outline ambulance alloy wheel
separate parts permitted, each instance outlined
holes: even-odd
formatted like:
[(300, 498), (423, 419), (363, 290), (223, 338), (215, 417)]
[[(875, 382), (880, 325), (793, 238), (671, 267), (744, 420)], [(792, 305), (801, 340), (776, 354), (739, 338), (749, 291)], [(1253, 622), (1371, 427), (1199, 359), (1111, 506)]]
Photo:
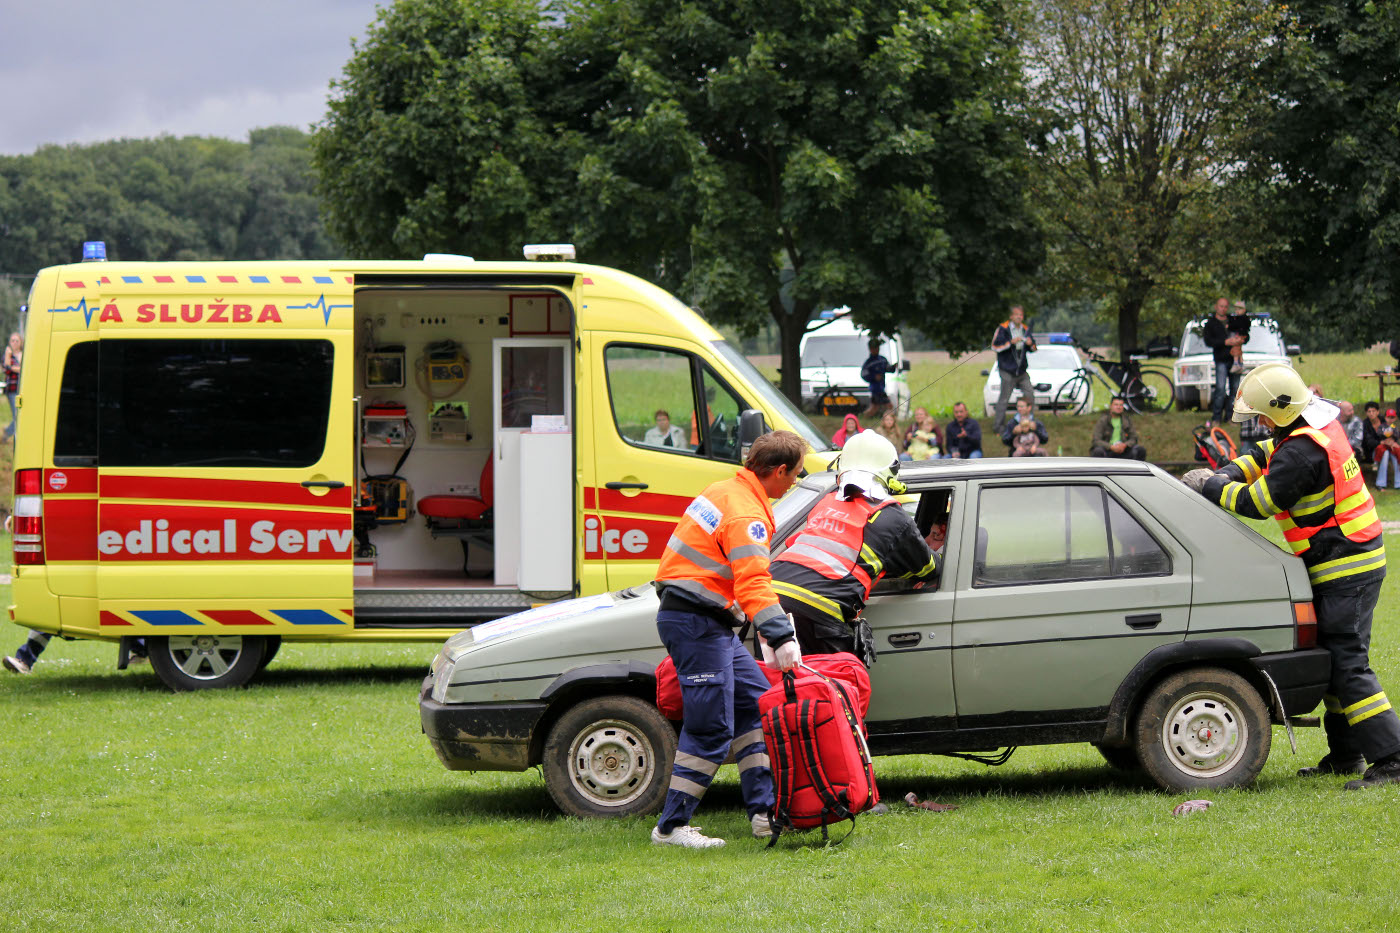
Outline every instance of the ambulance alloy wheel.
[(147, 638), (148, 652), (153, 669), (166, 685), (175, 691), (236, 687), (246, 684), (259, 669), (265, 653), (265, 644), (263, 636), (245, 636), (208, 633), (194, 635)]
[(1253, 686), (1237, 674), (1220, 668), (1195, 668), (1174, 673), (1155, 686), (1144, 702), (1134, 729), (1136, 748), (1144, 770), (1163, 788), (1170, 791), (1243, 786), (1251, 784), (1263, 768), (1271, 747), (1271, 724), (1266, 704)]
[(675, 731), (654, 705), (631, 696), (617, 695), (586, 699), (566, 711), (550, 729), (543, 751), (543, 771), (548, 791), (559, 808), (570, 815), (588, 817), (626, 816), (658, 812), (664, 802), (676, 747)]

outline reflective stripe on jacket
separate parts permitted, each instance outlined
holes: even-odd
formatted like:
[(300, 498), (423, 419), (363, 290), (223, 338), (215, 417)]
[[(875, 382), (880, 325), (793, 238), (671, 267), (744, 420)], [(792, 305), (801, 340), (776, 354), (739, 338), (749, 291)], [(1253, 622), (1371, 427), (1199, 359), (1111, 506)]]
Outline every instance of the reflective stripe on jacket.
[[(862, 495), (850, 500), (840, 498), (836, 490), (825, 496), (810, 512), (805, 528), (793, 538), (778, 560), (792, 562), (816, 571), (828, 579), (839, 579), (852, 574), (863, 587), (862, 601), (867, 598), (871, 589), (884, 574), (883, 563), (864, 543), (865, 526), (881, 508), (898, 504), (891, 498), (877, 503)], [(863, 557), (876, 574), (873, 578), (857, 561)]]
[(1332, 420), (1321, 430), (1307, 426), (1299, 428), (1282, 441), (1279, 446), (1297, 437), (1308, 436), (1326, 452), (1332, 483), (1316, 493), (1302, 497), (1289, 509), (1278, 513), (1276, 517), (1284, 530), (1284, 535), (1294, 553), (1301, 554), (1309, 549), (1311, 538), (1324, 528), (1335, 526), (1350, 540), (1358, 543), (1368, 541), (1381, 534), (1381, 527), (1373, 499), (1367, 488), (1354, 452), (1340, 424)]
[(657, 579), (664, 587), (679, 589), (693, 602), (727, 611), (734, 606), (753, 621), (768, 643), (775, 646), (793, 637), (792, 628), (773, 591), (769, 565), (769, 554), (775, 525), (768, 498), (757, 476), (747, 469), (739, 469), (734, 478), (711, 484), (688, 506), (667, 543), (659, 565)]

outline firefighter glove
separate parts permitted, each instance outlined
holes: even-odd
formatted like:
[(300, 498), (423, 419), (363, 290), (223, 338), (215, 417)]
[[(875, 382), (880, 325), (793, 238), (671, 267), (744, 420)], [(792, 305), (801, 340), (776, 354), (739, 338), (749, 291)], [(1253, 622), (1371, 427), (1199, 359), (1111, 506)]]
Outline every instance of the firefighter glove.
[(1182, 478), (1183, 484), (1194, 491), (1200, 493), (1205, 485), (1206, 481), (1210, 479), (1215, 475), (1214, 471), (1208, 469), (1200, 468), (1186, 472)]

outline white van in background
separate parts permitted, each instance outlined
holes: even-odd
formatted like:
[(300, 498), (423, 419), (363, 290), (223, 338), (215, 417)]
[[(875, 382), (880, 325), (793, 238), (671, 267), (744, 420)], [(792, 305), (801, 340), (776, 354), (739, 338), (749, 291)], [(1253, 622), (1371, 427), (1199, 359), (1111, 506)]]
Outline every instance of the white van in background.
[[(870, 403), (870, 389), (861, 376), (861, 368), (869, 356), (869, 332), (858, 327), (851, 318), (848, 307), (821, 312), (820, 318), (811, 322), (800, 346), (800, 374), (803, 405), (810, 410), (828, 409), (828, 413), (867, 408)], [(908, 417), (910, 393), (907, 376), (910, 367), (900, 336), (882, 337), (880, 352), (891, 364), (885, 383), (886, 391), (898, 417)]]

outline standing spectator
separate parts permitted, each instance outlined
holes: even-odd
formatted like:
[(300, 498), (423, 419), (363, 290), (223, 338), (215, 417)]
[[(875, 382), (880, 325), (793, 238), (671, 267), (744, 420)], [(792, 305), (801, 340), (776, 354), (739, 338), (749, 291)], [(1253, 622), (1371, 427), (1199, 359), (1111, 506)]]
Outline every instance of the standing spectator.
[(975, 420), (970, 418), (966, 405), (962, 402), (956, 402), (953, 408), (954, 420), (949, 423), (945, 434), (947, 453), (943, 455), (943, 459), (970, 459), (983, 457), (981, 446), (981, 425)]
[(11, 421), (3, 433), (3, 439), (8, 442), (14, 439), (16, 430), (17, 412), (15, 400), (18, 390), (23, 351), (23, 336), (15, 331), (10, 336), (3, 355), (4, 390), (11, 413)]
[(646, 431), (643, 442), (646, 446), (659, 447), (669, 447), (681, 450), (689, 451), (686, 434), (681, 427), (672, 423), (668, 411), (659, 408), (654, 415), (655, 426)]
[(835, 448), (839, 450), (843, 448), (846, 441), (851, 437), (862, 432), (862, 428), (856, 414), (848, 414), (843, 417), (842, 426), (833, 434), (832, 441)]
[(890, 368), (889, 362), (880, 352), (881, 340), (877, 337), (869, 339), (868, 346), (870, 355), (862, 366), (860, 376), (868, 384), (871, 400), (870, 405), (866, 412), (867, 416), (873, 416), (890, 405), (885, 386), (885, 377)]
[(1001, 430), (1001, 439), (1007, 446), (1012, 457), (1047, 456), (1047, 452), (1040, 446), (1048, 443), (1048, 432), (1043, 422), (1036, 419), (1028, 399), (1023, 396), (1016, 401), (1016, 413)]
[(1005, 420), (1008, 401), (1013, 390), (1019, 389), (1023, 398), (1028, 398), (1034, 411), (1034, 390), (1029, 378), (1027, 356), (1037, 348), (1029, 326), (1024, 323), (1024, 309), (1020, 306), (1012, 306), (1008, 320), (999, 325), (993, 336), (992, 348), (997, 354), (997, 363), (1000, 385), (993, 426), (999, 431)]
[(1247, 315), (1245, 303), (1241, 300), (1235, 300), (1233, 307), (1233, 313), (1227, 318), (1227, 330), (1233, 335), (1243, 338), (1240, 342), (1231, 347), (1232, 362), (1230, 370), (1231, 375), (1241, 375), (1243, 371), (1243, 346), (1247, 341), (1250, 328), (1250, 321)]
[(1338, 421), (1344, 429), (1350, 444), (1359, 462), (1364, 461), (1363, 452), (1363, 420), (1355, 414), (1353, 403), (1346, 400), (1341, 400), (1337, 402), (1339, 409)]
[(1381, 415), (1381, 411), (1379, 403), (1375, 401), (1368, 401), (1365, 405), (1365, 417), (1362, 427), (1362, 448), (1365, 462), (1375, 462), (1375, 449), (1379, 445), (1381, 438), (1380, 432), (1384, 425)]
[(1202, 332), (1203, 341), (1212, 348), (1215, 367), (1214, 387), (1211, 398), (1212, 417), (1214, 422), (1224, 421), (1227, 403), (1231, 402), (1239, 389), (1240, 374), (1230, 372), (1233, 363), (1232, 348), (1243, 344), (1245, 338), (1229, 330), (1229, 300), (1221, 296), (1215, 303), (1214, 314), (1205, 321)]
[(944, 437), (942, 432), (928, 413), (924, 410), (920, 424), (912, 426), (906, 453), (901, 455), (901, 459), (922, 460), (939, 458), (944, 448)]
[(1375, 461), (1377, 466), (1376, 483), (1377, 490), (1385, 488), (1387, 475), (1391, 476), (1391, 489), (1400, 488), (1400, 424), (1397, 424), (1397, 413), (1394, 408), (1386, 411), (1386, 420), (1379, 430), (1380, 440), (1374, 452)]
[(1091, 456), (1100, 457), (1145, 460), (1145, 448), (1139, 444), (1137, 435), (1132, 426), (1131, 419), (1124, 409), (1124, 400), (1120, 397), (1116, 397), (1111, 400), (1109, 409), (1097, 422), (1093, 431)]

